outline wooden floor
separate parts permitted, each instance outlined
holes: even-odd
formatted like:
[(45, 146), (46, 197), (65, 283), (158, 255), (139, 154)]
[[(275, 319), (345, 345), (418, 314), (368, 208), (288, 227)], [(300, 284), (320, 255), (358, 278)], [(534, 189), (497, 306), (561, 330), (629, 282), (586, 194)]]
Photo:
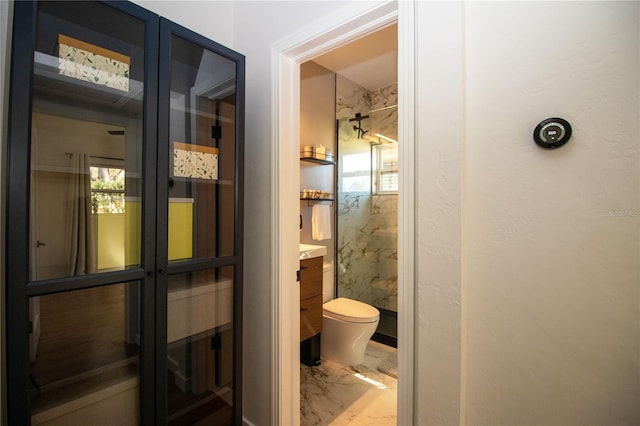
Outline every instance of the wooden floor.
[(31, 377), (36, 391), (42, 391), (55, 386), (56, 383), (70, 382), (75, 377), (85, 377), (93, 372), (103, 372), (106, 366), (127, 364), (126, 360), (135, 361), (137, 354), (137, 346), (125, 344), (125, 317), (124, 284), (108, 286), (44, 296), (40, 298), (41, 310), (41, 336), (35, 362), (31, 363)]

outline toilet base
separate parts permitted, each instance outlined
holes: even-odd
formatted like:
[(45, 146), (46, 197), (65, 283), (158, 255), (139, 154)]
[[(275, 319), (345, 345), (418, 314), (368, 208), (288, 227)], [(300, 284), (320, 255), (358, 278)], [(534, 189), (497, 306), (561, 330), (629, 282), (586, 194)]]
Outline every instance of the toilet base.
[(347, 323), (329, 318), (325, 316), (323, 319), (323, 325), (321, 354), (322, 358), (329, 360), (344, 366), (355, 366), (364, 363), (365, 353), (368, 342), (375, 331), (377, 327), (378, 321), (371, 323)]

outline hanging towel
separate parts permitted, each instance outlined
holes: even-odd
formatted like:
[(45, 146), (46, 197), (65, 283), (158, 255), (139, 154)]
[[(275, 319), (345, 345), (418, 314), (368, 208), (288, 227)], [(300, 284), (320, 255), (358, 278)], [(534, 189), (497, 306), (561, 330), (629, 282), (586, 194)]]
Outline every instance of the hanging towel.
[(317, 241), (329, 239), (331, 238), (330, 206), (317, 204), (313, 206), (312, 213), (312, 239)]

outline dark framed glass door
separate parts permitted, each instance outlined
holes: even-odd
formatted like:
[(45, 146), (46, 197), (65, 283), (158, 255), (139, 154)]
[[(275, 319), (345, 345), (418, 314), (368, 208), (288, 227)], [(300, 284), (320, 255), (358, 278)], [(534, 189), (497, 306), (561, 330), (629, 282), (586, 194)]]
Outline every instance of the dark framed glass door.
[(158, 280), (158, 312), (166, 312), (159, 322), (157, 330), (158, 356), (167, 361), (158, 365), (159, 391), (169, 424), (191, 424), (197, 421), (206, 424), (242, 424), (241, 399), (242, 371), (241, 367), (242, 311), (235, 301), (242, 300), (242, 226), (244, 95), (244, 58), (237, 53), (165, 19), (161, 19), (159, 112), (165, 124), (160, 126), (158, 160), (160, 164), (158, 180), (169, 184), (158, 188), (158, 224), (168, 223), (158, 235), (159, 247), (169, 247), (168, 253), (158, 253), (157, 265), (164, 272)]
[[(8, 423), (13, 424), (144, 424), (189, 423), (215, 418), (217, 424), (241, 423), (241, 311), (242, 273), (241, 220), (244, 57), (127, 2), (15, 2), (7, 178), (7, 236), (6, 279)], [(187, 172), (184, 165), (198, 161), (201, 168)], [(159, 48), (170, 45), (168, 56)]]

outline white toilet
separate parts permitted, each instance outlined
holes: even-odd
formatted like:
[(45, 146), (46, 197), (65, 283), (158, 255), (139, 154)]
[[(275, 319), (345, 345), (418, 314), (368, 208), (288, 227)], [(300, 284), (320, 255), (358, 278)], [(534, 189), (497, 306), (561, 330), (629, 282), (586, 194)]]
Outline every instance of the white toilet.
[(321, 357), (344, 366), (355, 366), (363, 363), (367, 344), (377, 327), (379, 320), (379, 311), (372, 306), (362, 302), (346, 298), (338, 298), (323, 304), (323, 319), (321, 337)]

